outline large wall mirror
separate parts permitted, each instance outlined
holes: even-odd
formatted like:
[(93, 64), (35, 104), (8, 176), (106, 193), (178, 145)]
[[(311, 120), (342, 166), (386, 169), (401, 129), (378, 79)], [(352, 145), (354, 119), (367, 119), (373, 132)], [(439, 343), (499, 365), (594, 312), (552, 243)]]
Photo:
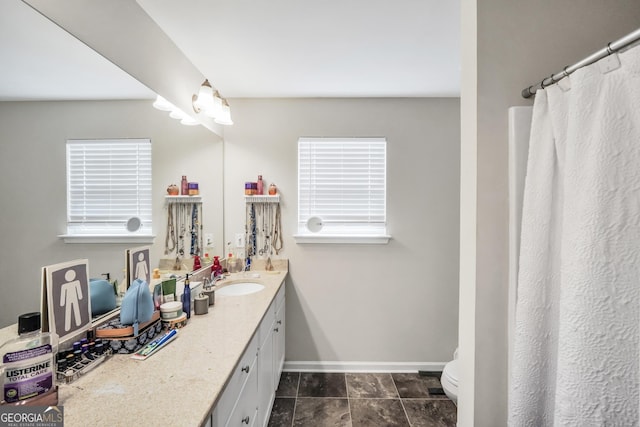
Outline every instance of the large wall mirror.
[(90, 277), (100, 277), (104, 272), (121, 281), (125, 262), (125, 249), (140, 245), (133, 243), (66, 243), (58, 236), (65, 233), (67, 217), (66, 168), (66, 142), (71, 139), (149, 138), (152, 142), (153, 233), (156, 237), (151, 245), (151, 265), (156, 267), (164, 255), (167, 220), (165, 197), (167, 185), (178, 184), (182, 174), (198, 182), (203, 202), (203, 231), (214, 235), (214, 244), (208, 248), (214, 255), (223, 252), (222, 195), (222, 144), (218, 136), (201, 126), (185, 126), (152, 107), (155, 93), (20, 0), (0, 1), (0, 174), (3, 190), (1, 194), (0, 249), (0, 328), (16, 323), (18, 314), (39, 310), (42, 266), (78, 259), (88, 259)]

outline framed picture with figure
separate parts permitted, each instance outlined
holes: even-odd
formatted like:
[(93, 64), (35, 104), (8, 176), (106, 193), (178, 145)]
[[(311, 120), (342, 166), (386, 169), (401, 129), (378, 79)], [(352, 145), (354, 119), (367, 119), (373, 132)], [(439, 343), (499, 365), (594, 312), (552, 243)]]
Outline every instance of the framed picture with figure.
[(43, 278), (41, 298), (42, 324), (42, 330), (57, 334), (60, 342), (85, 331), (91, 326), (91, 309), (88, 267), (88, 260), (82, 259), (43, 267)]
[(142, 247), (132, 248), (127, 250), (127, 274), (126, 276), (128, 280), (127, 289), (135, 279), (139, 279), (144, 280), (148, 285), (151, 279), (150, 264), (150, 246), (144, 246)]

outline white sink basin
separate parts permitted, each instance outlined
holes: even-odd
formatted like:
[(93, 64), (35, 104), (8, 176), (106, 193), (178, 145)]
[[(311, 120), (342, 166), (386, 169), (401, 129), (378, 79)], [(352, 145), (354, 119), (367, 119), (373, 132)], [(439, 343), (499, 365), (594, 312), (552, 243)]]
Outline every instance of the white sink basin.
[(260, 283), (250, 282), (238, 282), (226, 285), (225, 285), (215, 291), (216, 295), (231, 296), (239, 296), (246, 295), (258, 292), (264, 289), (266, 287)]

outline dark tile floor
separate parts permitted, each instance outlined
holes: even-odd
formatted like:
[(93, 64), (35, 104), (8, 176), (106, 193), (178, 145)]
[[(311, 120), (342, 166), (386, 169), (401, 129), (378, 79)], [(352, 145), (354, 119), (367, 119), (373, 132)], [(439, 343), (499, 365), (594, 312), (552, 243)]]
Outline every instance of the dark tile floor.
[(441, 388), (438, 377), (421, 376), (416, 373), (403, 374), (375, 373), (315, 373), (283, 372), (269, 422), (269, 427), (392, 427), (400, 426), (409, 427), (454, 427), (456, 423), (456, 406), (444, 395), (430, 393), (428, 389)]

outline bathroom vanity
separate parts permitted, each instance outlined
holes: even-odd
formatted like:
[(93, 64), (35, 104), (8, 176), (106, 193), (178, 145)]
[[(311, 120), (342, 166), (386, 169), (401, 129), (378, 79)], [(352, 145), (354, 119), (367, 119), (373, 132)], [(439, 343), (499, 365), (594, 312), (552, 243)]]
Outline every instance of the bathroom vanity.
[[(129, 355), (114, 355), (97, 368), (69, 384), (59, 384), (59, 405), (64, 406), (64, 426), (163, 425), (199, 426), (266, 426), (269, 417), (284, 360), (285, 330), (285, 294), (286, 260), (282, 271), (257, 271), (259, 278), (246, 278), (234, 273), (227, 279), (217, 283), (219, 288), (239, 280), (257, 282), (265, 286), (260, 291), (244, 295), (229, 296), (216, 294), (215, 303), (204, 316), (192, 315), (187, 326), (178, 330), (178, 338), (144, 361), (133, 360)], [(15, 325), (0, 330), (0, 342), (15, 336)]]

